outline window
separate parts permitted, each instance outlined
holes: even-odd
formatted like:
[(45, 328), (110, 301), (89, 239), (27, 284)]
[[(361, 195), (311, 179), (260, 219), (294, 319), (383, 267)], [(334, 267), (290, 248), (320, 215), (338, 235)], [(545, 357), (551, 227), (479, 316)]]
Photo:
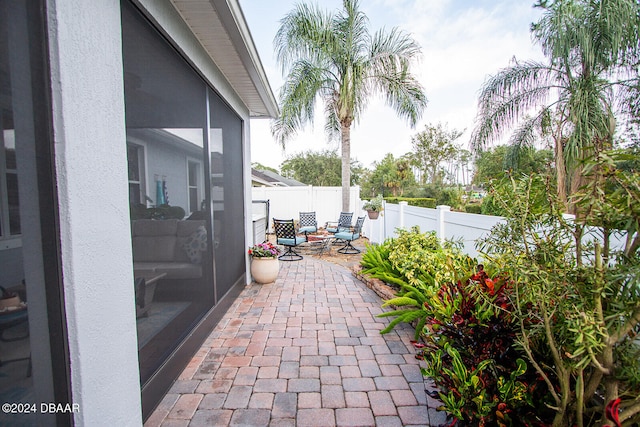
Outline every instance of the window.
[(140, 145), (129, 143), (127, 147), (129, 190), (130, 203), (133, 205), (141, 204), (146, 205), (147, 200), (146, 199), (147, 196), (146, 191), (144, 165), (144, 147)]
[(0, 137), (0, 207), (0, 238), (6, 238), (21, 234), (21, 229), (19, 209), (18, 182), (16, 164), (15, 139), (15, 131), (12, 129), (4, 129)]
[(201, 182), (200, 175), (200, 164), (199, 162), (188, 160), (188, 197), (189, 213), (193, 213), (200, 210), (200, 202), (202, 198), (201, 188), (200, 183)]

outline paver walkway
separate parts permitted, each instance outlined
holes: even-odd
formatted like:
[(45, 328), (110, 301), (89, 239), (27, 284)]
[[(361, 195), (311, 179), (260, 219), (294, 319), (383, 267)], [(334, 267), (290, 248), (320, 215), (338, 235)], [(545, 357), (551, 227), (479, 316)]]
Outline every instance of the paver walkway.
[(444, 422), (443, 414), (428, 408), (436, 405), (425, 393), (423, 379), (411, 343), (413, 329), (402, 324), (389, 334), (380, 335), (379, 331), (388, 324), (389, 319), (374, 317), (382, 312), (380, 298), (355, 278), (343, 267), (307, 256), (301, 262), (282, 262), (278, 280), (270, 285), (248, 285), (226, 314), (147, 422), (144, 427), (194, 426), (434, 426)]

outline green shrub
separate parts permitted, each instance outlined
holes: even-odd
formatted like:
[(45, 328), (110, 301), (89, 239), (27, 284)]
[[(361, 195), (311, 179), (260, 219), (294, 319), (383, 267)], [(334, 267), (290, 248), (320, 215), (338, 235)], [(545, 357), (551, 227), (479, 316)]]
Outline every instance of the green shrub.
[(465, 211), (468, 213), (478, 214), (482, 214), (482, 206), (479, 204), (467, 204), (465, 207)]
[(362, 259), (363, 271), (397, 286), (396, 297), (385, 302), (382, 307), (398, 307), (378, 316), (393, 318), (381, 333), (387, 333), (400, 323), (415, 324), (415, 344), (421, 336), (427, 344), (418, 356), (424, 359), (427, 367), (423, 373), (433, 379), (440, 391), (436, 397), (442, 401), (444, 410), (462, 422), (495, 425), (502, 415), (518, 420), (545, 408), (533, 408), (532, 401), (541, 402), (546, 388), (537, 386), (536, 372), (528, 369), (515, 347), (517, 326), (513, 321), (505, 279), (492, 281), (484, 271), (473, 275), (476, 264), (475, 260), (461, 253), (459, 246), (448, 242), (442, 245), (434, 233), (421, 233), (418, 227), (408, 230), (398, 230), (398, 237), (386, 240), (383, 244), (368, 247)]
[[(492, 195), (506, 210), (506, 221), (495, 226), (491, 233), (480, 241), (480, 250), (493, 265), (513, 279), (512, 286), (518, 296), (513, 302), (519, 326), (519, 343), (529, 363), (547, 383), (550, 399), (547, 406), (556, 409), (553, 426), (601, 426), (611, 404), (625, 427), (640, 423), (640, 407), (637, 403), (640, 395), (640, 343), (637, 338), (640, 330), (640, 294), (638, 286), (640, 267), (640, 239), (636, 233), (640, 228), (640, 173), (616, 169), (615, 153), (608, 153), (585, 163), (586, 185), (573, 195), (571, 202), (576, 212), (576, 219), (568, 222), (563, 215), (564, 207), (555, 197), (556, 192), (545, 177), (538, 175), (509, 180), (507, 188), (498, 188)], [(608, 224), (624, 224), (624, 231), (636, 237), (626, 240), (624, 249), (614, 249)], [(604, 229), (595, 230), (588, 225), (601, 222)]]
[(396, 204), (402, 201), (406, 201), (410, 206), (422, 207), (427, 208), (436, 208), (436, 199), (430, 198), (419, 198), (397, 197), (386, 197), (385, 200), (390, 203), (394, 203)]
[[(518, 326), (513, 321), (513, 308), (510, 303), (513, 293), (504, 277), (491, 279), (481, 268), (478, 273), (471, 275), (464, 281), (443, 284), (437, 294), (425, 302), (424, 309), (429, 320), (423, 334), (425, 345), (415, 345), (421, 348), (418, 356), (425, 361), (424, 375), (432, 379), (439, 390), (437, 397), (441, 400), (446, 411), (466, 425), (500, 425), (525, 426), (545, 412), (543, 401), (546, 388), (533, 369), (529, 369), (516, 348)], [(550, 418), (548, 410), (545, 417)]]

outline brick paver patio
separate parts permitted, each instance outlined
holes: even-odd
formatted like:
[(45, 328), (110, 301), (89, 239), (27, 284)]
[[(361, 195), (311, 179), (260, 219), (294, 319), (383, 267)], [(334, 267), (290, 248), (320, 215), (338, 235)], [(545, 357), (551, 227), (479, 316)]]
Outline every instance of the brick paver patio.
[(374, 317), (382, 312), (380, 298), (341, 266), (306, 256), (301, 262), (282, 262), (278, 280), (272, 284), (247, 286), (204, 344), (147, 422), (144, 427), (202, 426), (437, 426), (445, 421), (443, 414), (434, 410), (435, 403), (425, 393), (423, 379), (411, 343), (413, 331), (408, 325), (400, 325), (389, 334), (380, 335), (379, 331), (389, 323), (388, 319)]

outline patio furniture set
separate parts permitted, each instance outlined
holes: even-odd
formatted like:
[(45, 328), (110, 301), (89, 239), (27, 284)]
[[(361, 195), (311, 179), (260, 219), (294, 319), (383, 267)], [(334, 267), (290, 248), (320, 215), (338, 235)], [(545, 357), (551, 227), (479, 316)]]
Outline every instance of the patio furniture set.
[(294, 248), (303, 245), (321, 254), (330, 249), (330, 244), (343, 244), (337, 251), (343, 254), (355, 254), (361, 252), (351, 244), (360, 237), (365, 217), (358, 217), (354, 225), (352, 225), (353, 212), (341, 212), (338, 221), (326, 223), (324, 234), (318, 234), (319, 231), (315, 212), (300, 212), (298, 226), (297, 228), (294, 219), (273, 219), (276, 238), (276, 243), (287, 248), (278, 258), (284, 261), (296, 261), (304, 258)]

